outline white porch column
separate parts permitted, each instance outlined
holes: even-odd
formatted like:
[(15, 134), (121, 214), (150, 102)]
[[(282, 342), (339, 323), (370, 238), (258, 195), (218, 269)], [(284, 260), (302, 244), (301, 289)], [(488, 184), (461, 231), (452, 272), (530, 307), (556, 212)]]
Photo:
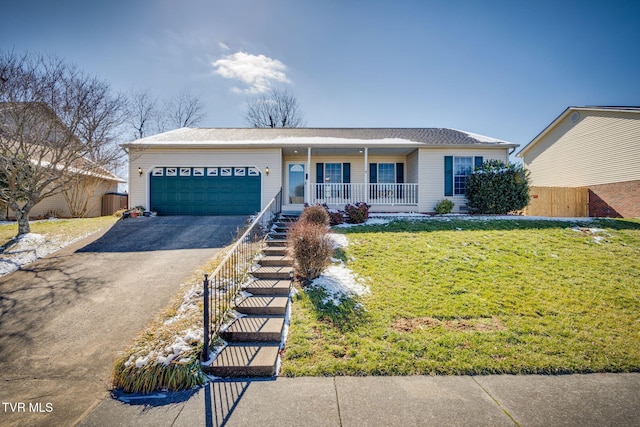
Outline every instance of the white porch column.
[(305, 203), (311, 204), (311, 151), (311, 147), (307, 147), (307, 165), (305, 175), (306, 184), (305, 199)]
[(368, 147), (365, 147), (364, 150), (364, 189), (365, 193), (364, 198), (365, 203), (369, 204), (369, 186), (368, 188), (369, 180), (369, 173), (368, 169), (369, 165), (368, 158)]

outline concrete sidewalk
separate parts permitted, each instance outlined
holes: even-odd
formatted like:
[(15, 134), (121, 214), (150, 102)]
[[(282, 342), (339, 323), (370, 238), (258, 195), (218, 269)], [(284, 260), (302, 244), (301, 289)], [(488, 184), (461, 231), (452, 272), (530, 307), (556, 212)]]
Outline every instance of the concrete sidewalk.
[(278, 378), (274, 380), (215, 382), (192, 392), (168, 394), (154, 398), (134, 398), (125, 403), (111, 399), (104, 400), (81, 422), (80, 426), (303, 426), (574, 426), (640, 426), (640, 373), (550, 376), (454, 376)]

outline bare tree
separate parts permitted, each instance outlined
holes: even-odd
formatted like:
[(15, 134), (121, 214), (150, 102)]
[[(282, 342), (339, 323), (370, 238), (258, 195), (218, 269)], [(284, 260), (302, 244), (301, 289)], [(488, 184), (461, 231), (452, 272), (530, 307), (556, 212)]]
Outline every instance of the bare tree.
[(290, 90), (286, 88), (273, 88), (267, 93), (259, 96), (248, 101), (245, 117), (246, 122), (252, 127), (261, 128), (287, 128), (300, 127), (304, 126), (304, 119), (296, 98)]
[(135, 140), (156, 133), (161, 133), (173, 129), (184, 127), (194, 126), (201, 122), (205, 115), (204, 110), (204, 104), (201, 98), (187, 90), (172, 98), (168, 99), (161, 103), (155, 98), (150, 95), (150, 89), (131, 91), (127, 109), (128, 123), (133, 128)]
[(29, 54), (19, 55), (12, 53), (0, 53), (0, 197), (14, 213), (18, 221), (18, 236), (30, 232), (29, 211), (43, 199), (69, 190), (79, 177), (92, 177), (109, 175), (106, 168), (112, 167), (122, 159), (122, 151), (116, 147), (114, 132), (122, 120), (118, 97), (113, 95), (108, 84), (80, 71), (74, 66), (56, 57)]
[(175, 128), (188, 127), (196, 125), (204, 118), (204, 105), (200, 97), (193, 94), (189, 91), (184, 91), (168, 101), (165, 106), (164, 113), (170, 128)]
[(130, 93), (126, 108), (127, 122), (133, 129), (133, 138), (136, 139), (142, 138), (148, 135), (153, 126), (157, 127), (158, 110), (157, 106), (158, 102), (156, 98), (152, 97), (148, 88), (144, 90), (134, 90)]

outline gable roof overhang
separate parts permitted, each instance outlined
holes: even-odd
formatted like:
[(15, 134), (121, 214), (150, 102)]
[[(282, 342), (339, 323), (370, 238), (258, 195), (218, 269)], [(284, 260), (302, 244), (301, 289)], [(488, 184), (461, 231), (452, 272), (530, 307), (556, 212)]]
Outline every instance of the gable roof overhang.
[(571, 106), (567, 108), (546, 127), (531, 141), (527, 144), (517, 153), (517, 157), (523, 158), (524, 153), (530, 149), (541, 140), (560, 123), (571, 114), (576, 111), (603, 112), (619, 112), (640, 114), (640, 107), (632, 106), (587, 106), (581, 107), (575, 106)]
[(290, 128), (268, 129), (246, 128), (182, 128), (123, 144), (121, 145), (126, 148), (279, 148), (287, 152), (303, 149), (344, 150), (360, 148), (376, 148), (380, 150), (388, 150), (410, 152), (418, 148), (427, 147), (456, 148), (467, 147), (514, 148), (519, 145), (485, 136), (449, 128)]

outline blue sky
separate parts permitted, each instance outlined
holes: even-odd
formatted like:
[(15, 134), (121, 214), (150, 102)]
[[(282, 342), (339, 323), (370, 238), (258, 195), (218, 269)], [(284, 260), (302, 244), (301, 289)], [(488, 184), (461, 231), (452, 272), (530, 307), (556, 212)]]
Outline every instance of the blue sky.
[(0, 49), (54, 53), (109, 82), (115, 90), (147, 89), (160, 98), (189, 89), (203, 98), (207, 113), (201, 127), (245, 127), (243, 116), (247, 98), (271, 85), (288, 85), (298, 97), (308, 127), (452, 127), (525, 145), (569, 105), (640, 105), (640, 1), (451, 0), (447, 1), (265, 0), (229, 1), (195, 0), (137, 0), (84, 1), (1, 0), (0, 5)]

